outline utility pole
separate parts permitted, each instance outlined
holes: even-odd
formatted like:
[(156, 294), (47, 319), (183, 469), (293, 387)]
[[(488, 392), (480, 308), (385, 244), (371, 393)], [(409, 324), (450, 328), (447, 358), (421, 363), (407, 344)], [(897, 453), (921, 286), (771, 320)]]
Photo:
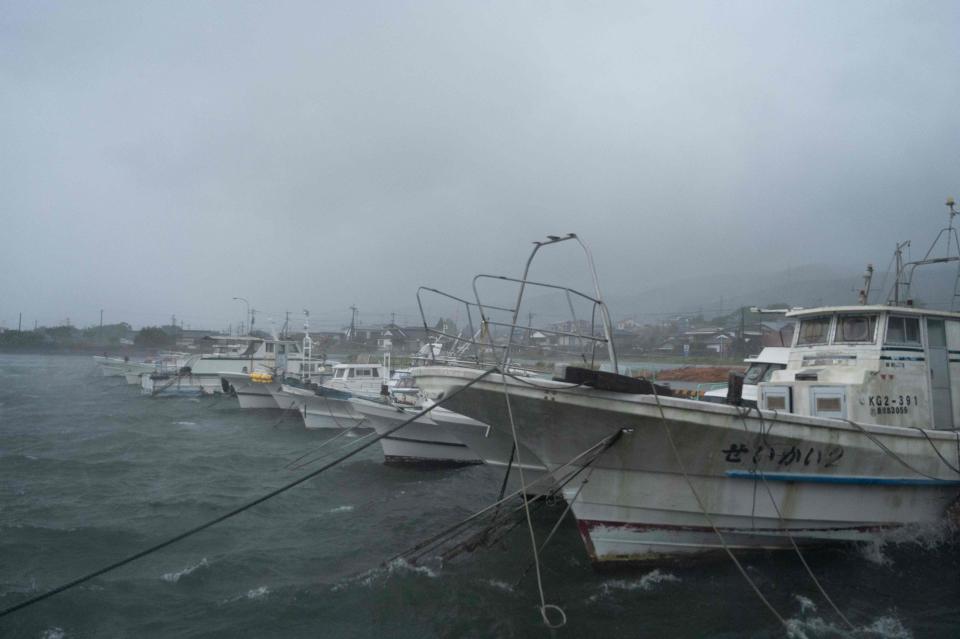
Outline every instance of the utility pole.
[(99, 332), (99, 336), (102, 342), (103, 336), (103, 309), (100, 309), (100, 317)]
[(351, 319), (349, 341), (355, 341), (356, 318), (358, 311), (357, 307), (355, 305), (351, 305), (350, 309), (351, 311)]
[(746, 357), (745, 335), (744, 337), (745, 329), (745, 307), (741, 305), (740, 314), (740, 337), (741, 355)]
[(18, 324), (18, 333), (23, 332), (21, 331), (22, 319), (22, 312), (19, 313)]

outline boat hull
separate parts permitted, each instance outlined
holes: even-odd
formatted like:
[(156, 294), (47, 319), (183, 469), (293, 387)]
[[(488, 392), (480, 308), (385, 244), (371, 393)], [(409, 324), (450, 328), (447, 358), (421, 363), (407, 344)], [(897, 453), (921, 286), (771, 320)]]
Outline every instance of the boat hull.
[(301, 411), (304, 421), (305, 427), (309, 429), (349, 429), (357, 426), (364, 420), (364, 416), (357, 413), (346, 398), (342, 399), (313, 394), (302, 398), (302, 406)]
[[(513, 451), (514, 444), (512, 436), (478, 421), (438, 406), (429, 413), (430, 418), (438, 425), (445, 428), (486, 464), (507, 470), (508, 466), (510, 474), (507, 485), (510, 491), (523, 490), (528, 494), (537, 495), (548, 494), (554, 490), (556, 482), (546, 477), (549, 473), (545, 465), (522, 443), (518, 454)], [(521, 466), (523, 473), (522, 480), (520, 476)]]
[(281, 385), (279, 382), (264, 382), (252, 380), (248, 374), (224, 373), (222, 377), (233, 389), (241, 409), (280, 409), (272, 393), (272, 389), (279, 389)]
[[(590, 466), (589, 481), (578, 494), (580, 482), (575, 480), (564, 490), (592, 558), (598, 561), (639, 560), (658, 556), (708, 551), (723, 547), (790, 548), (792, 536), (797, 543), (877, 539), (894, 527), (937, 524), (960, 489), (958, 478), (938, 457), (932, 446), (955, 466), (960, 462), (957, 434), (930, 431), (932, 443), (914, 429), (870, 425), (859, 428), (842, 421), (754, 411), (742, 414), (734, 407), (670, 398), (612, 393), (545, 380), (523, 384), (506, 377), (511, 409), (520, 439), (551, 471), (619, 431), (619, 439)], [(452, 397), (443, 405), (491, 425), (505, 433), (511, 428), (504, 397), (504, 379), (493, 374)], [(481, 372), (439, 367), (414, 370), (419, 384), (430, 397), (449, 396)], [(900, 462), (877, 445), (877, 440), (899, 457)]]
[(386, 434), (418, 413), (418, 409), (401, 409), (388, 404), (383, 404), (360, 400), (350, 400), (356, 410), (366, 418), (379, 435), (386, 435), (380, 441), (384, 454), (385, 461), (391, 463), (461, 465), (480, 464), (484, 462), (452, 433), (449, 429), (436, 423), (426, 415), (411, 422), (391, 434)]
[(196, 397), (211, 394), (205, 391), (201, 379), (195, 376), (188, 375), (174, 376), (159, 376), (143, 374), (140, 378), (141, 386), (141, 394), (153, 397)]

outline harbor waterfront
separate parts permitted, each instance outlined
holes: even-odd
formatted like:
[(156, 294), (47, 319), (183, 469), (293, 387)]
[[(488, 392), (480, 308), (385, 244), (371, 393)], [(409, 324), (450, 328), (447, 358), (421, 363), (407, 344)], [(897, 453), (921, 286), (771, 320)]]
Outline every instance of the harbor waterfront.
[[(619, 570), (598, 570), (591, 565), (572, 520), (566, 518), (541, 556), (546, 600), (564, 609), (568, 625), (553, 633), (540, 622), (533, 571), (523, 576), (531, 558), (523, 527), (516, 528), (503, 543), (445, 561), (429, 557), (416, 565), (388, 559), (496, 500), (503, 469), (487, 466), (427, 470), (386, 465), (379, 446), (373, 446), (319, 477), (193, 537), (0, 620), (0, 637), (204, 636), (363, 637), (523, 637), (527, 636), (776, 637), (785, 634), (728, 560), (667, 561)], [(5, 608), (132, 554), (223, 513), (309, 472), (331, 433), (306, 429), (293, 412), (244, 411), (228, 396), (167, 400), (147, 398), (119, 377), (100, 377), (88, 356), (0, 355), (0, 607)], [(787, 620), (790, 635), (800, 637), (954, 637), (960, 623), (957, 543), (947, 525), (911, 533), (911, 539), (805, 551), (811, 569), (857, 631), (845, 631), (792, 552), (739, 554), (750, 577)], [(534, 522), (539, 539), (544, 539), (564, 509), (553, 507), (537, 511)]]

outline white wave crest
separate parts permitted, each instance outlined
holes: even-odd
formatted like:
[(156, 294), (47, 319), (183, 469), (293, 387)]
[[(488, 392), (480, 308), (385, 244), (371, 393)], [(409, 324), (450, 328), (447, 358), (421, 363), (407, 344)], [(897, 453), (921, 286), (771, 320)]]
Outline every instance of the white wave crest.
[(66, 636), (64, 630), (58, 627), (52, 627), (44, 630), (41, 634), (41, 639), (62, 639)]
[(601, 598), (606, 597), (616, 591), (648, 591), (663, 583), (675, 583), (681, 580), (674, 575), (656, 569), (638, 579), (630, 580), (626, 580), (622, 579), (605, 581), (599, 588), (599, 592), (588, 598), (588, 602), (595, 602)]
[(185, 568), (179, 571), (164, 574), (161, 578), (169, 583), (176, 583), (183, 577), (189, 575), (198, 569), (209, 565), (206, 558), (202, 558), (200, 562), (195, 565)]
[(488, 579), (483, 582), (498, 590), (509, 593), (514, 593), (514, 587), (510, 584), (506, 582), (499, 580), (492, 579)]
[(339, 506), (326, 511), (331, 514), (346, 512), (354, 511), (354, 505), (342, 505), (344, 506)]
[(800, 606), (797, 616), (787, 619), (787, 638), (792, 639), (818, 639), (824, 637), (837, 637), (863, 639), (871, 638), (884, 639), (912, 639), (913, 635), (897, 618), (890, 616), (879, 617), (867, 625), (856, 626), (850, 630), (840, 620), (828, 621), (822, 617), (812, 615), (817, 612), (817, 607), (811, 599), (800, 595), (794, 595)]
[(893, 560), (886, 555), (885, 550), (890, 547), (918, 547), (925, 551), (935, 550), (949, 543), (956, 542), (958, 537), (958, 525), (952, 518), (948, 517), (937, 522), (905, 525), (885, 532), (875, 540), (860, 545), (859, 551), (861, 556), (869, 561), (885, 566), (892, 564)]
[(174, 423), (175, 425), (186, 426), (196, 426), (197, 424), (196, 422), (186, 421), (175, 421)]
[(413, 565), (402, 558), (398, 558), (383, 566), (378, 567), (356, 576), (339, 582), (331, 587), (331, 592), (338, 592), (354, 584), (358, 584), (364, 587), (371, 587), (376, 584), (384, 582), (391, 576), (395, 574), (414, 574), (432, 578), (438, 577), (442, 566), (438, 559), (436, 570), (424, 565)]
[(246, 599), (257, 599), (265, 597), (270, 592), (269, 588), (265, 586), (262, 586), (251, 590), (246, 593)]
[(812, 600), (808, 598), (801, 595), (794, 595), (800, 605), (800, 614), (808, 614), (816, 611), (817, 610), (816, 606)]
[(891, 617), (880, 617), (868, 625), (862, 626), (857, 626), (851, 631), (838, 623), (829, 622), (820, 617), (812, 617), (804, 619), (792, 618), (787, 620), (787, 639), (817, 639), (823, 637), (844, 637), (862, 639), (872, 638), (881, 639), (913, 639), (913, 635), (898, 619)]

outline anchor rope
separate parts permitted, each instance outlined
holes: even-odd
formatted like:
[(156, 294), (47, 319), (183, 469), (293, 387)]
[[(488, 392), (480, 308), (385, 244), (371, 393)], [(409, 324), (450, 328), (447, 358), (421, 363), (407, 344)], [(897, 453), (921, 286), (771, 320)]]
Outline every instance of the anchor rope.
[(317, 469), (253, 500), (247, 502), (217, 517), (134, 554), (14, 605), (0, 611), (0, 618), (33, 605), (104, 574), (110, 572), (185, 539), (254, 507), (299, 485), (352, 457), (388, 435), (399, 430), (408, 424), (428, 413), (436, 407), (467, 389), (497, 370), (497, 367), (492, 367), (454, 391), (450, 395), (418, 412), (409, 419), (391, 428), (384, 433)]

